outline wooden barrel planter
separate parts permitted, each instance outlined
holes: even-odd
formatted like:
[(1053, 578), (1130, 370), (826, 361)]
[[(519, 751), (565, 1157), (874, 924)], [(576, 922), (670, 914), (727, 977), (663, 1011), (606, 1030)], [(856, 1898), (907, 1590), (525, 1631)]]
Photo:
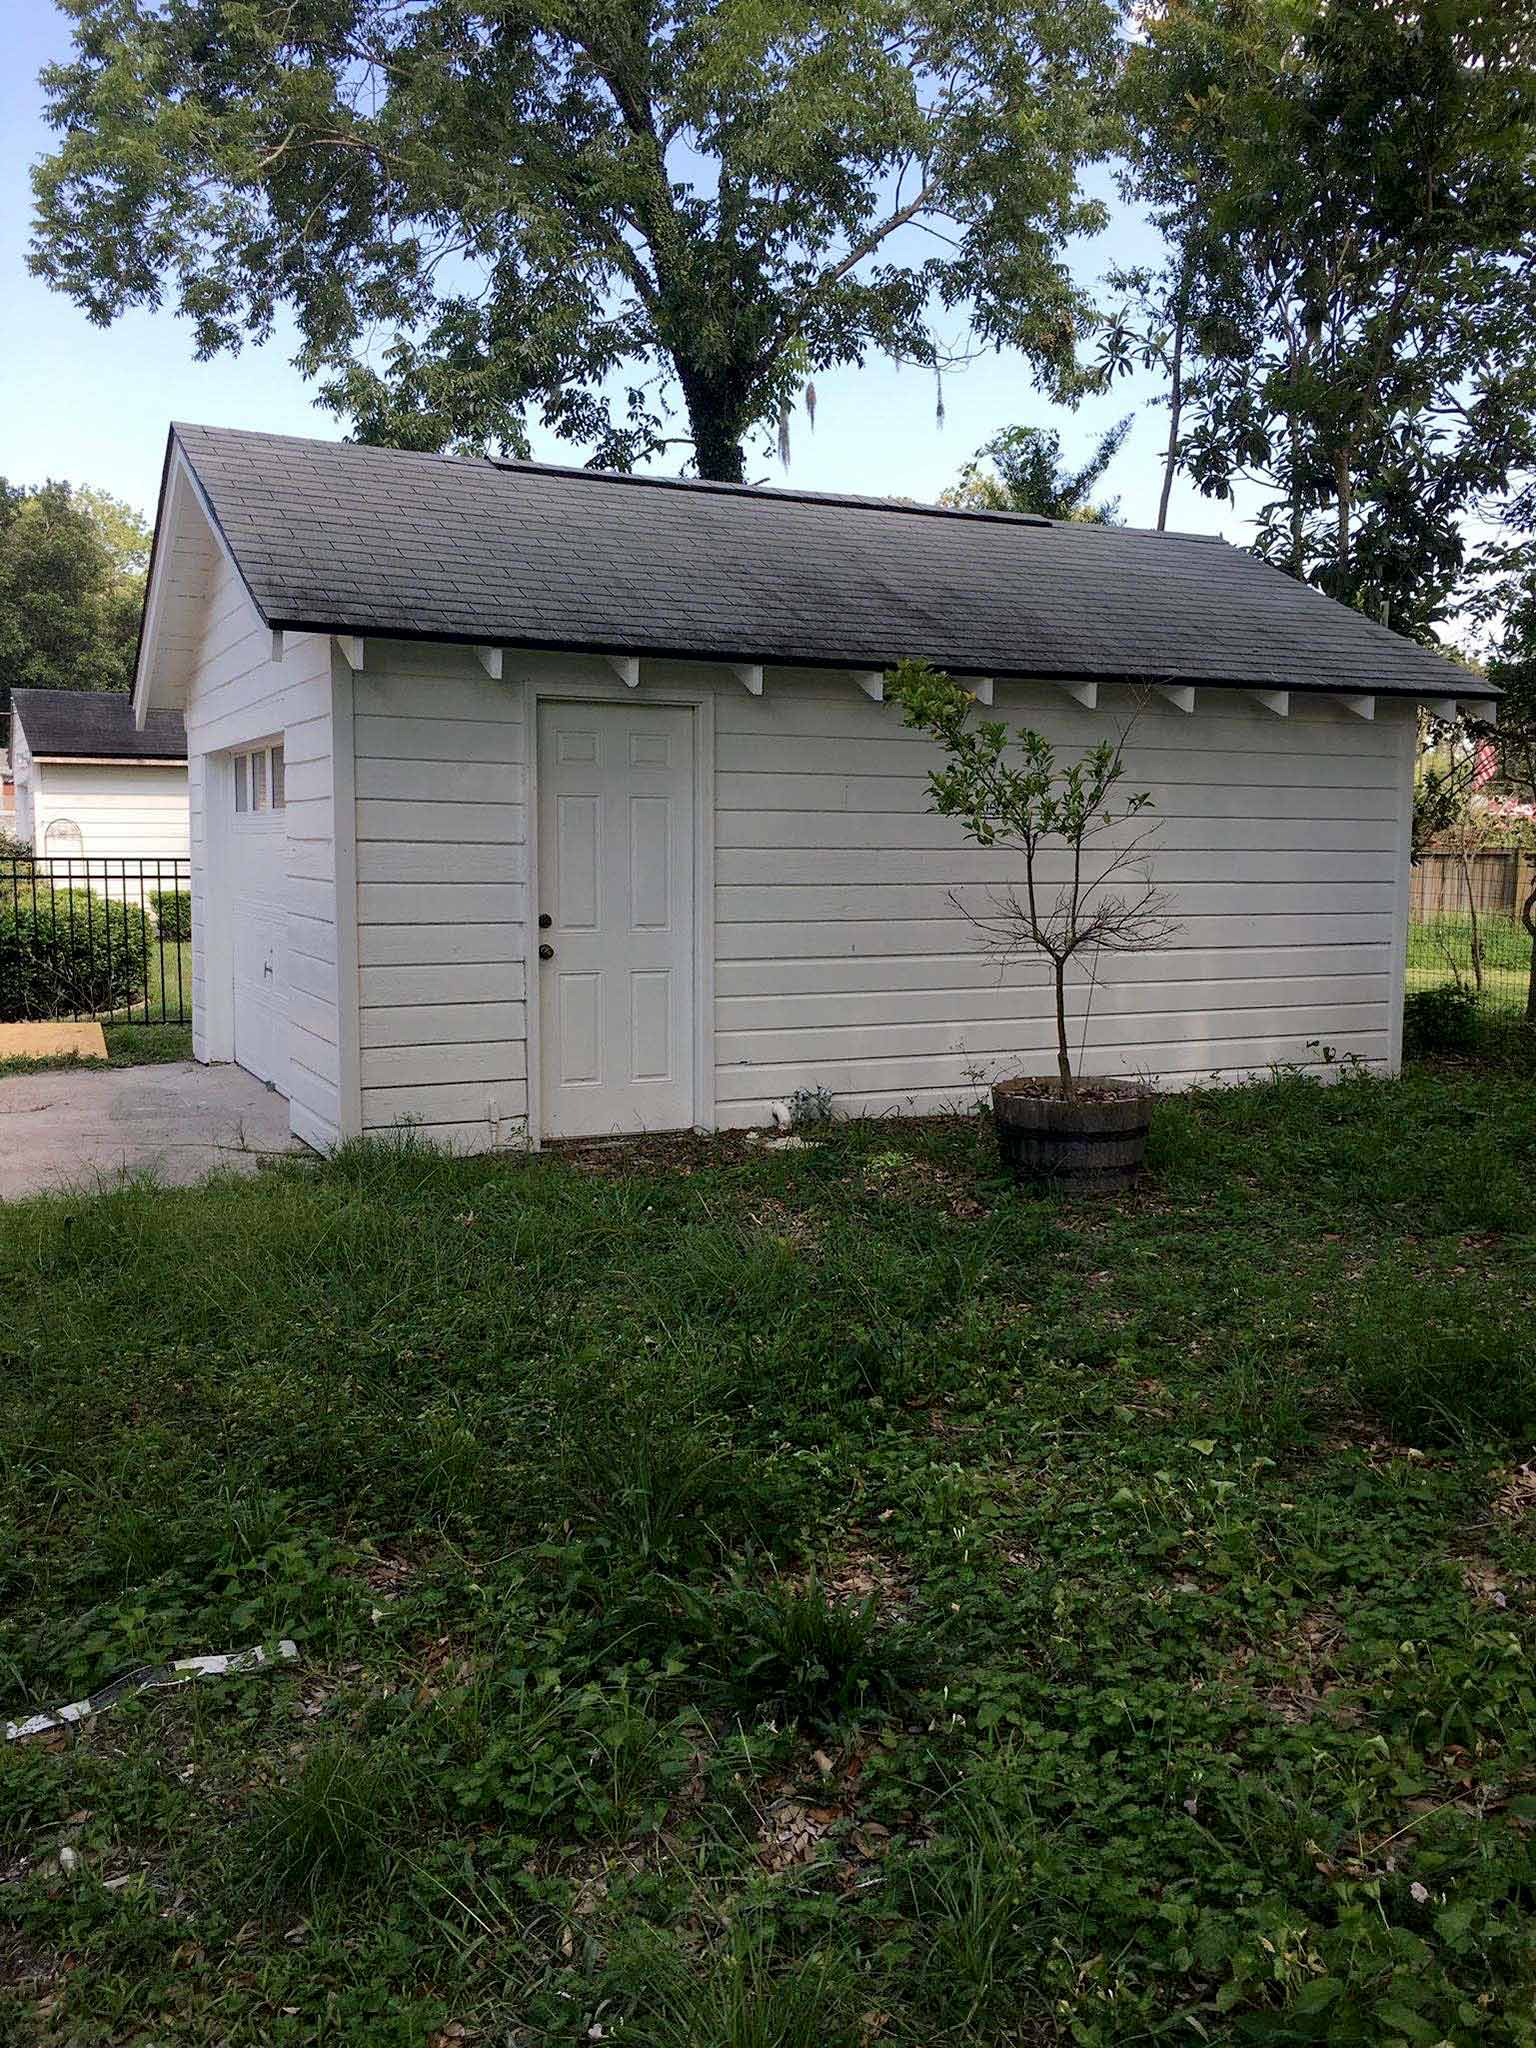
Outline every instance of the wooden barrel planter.
[(1086, 1081), (1079, 1084), (1084, 1093), (1068, 1101), (1061, 1096), (1056, 1078), (1024, 1076), (995, 1084), (992, 1091), (994, 1117), (1002, 1159), (1022, 1184), (1057, 1187), (1064, 1193), (1112, 1192), (1132, 1185), (1143, 1171), (1154, 1093), (1138, 1082)]

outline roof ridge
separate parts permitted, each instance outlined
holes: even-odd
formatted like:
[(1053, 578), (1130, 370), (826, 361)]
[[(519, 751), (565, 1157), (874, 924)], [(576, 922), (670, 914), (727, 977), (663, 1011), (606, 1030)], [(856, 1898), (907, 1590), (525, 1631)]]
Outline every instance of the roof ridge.
[(818, 505), (1042, 529), (1063, 528), (1078, 533), (1133, 539), (1229, 546), (1223, 536), (1089, 521), (1056, 519), (1036, 513), (954, 506), (853, 492), (818, 491), (699, 478), (673, 477), (497, 456), (467, 456), (428, 450), (398, 449), (376, 444), (174, 421), (171, 430), (179, 436), (184, 431), (264, 442), (290, 442), (307, 447), (407, 456), (484, 471), (487, 467), (509, 473), (585, 482), (744, 498), (760, 502)]

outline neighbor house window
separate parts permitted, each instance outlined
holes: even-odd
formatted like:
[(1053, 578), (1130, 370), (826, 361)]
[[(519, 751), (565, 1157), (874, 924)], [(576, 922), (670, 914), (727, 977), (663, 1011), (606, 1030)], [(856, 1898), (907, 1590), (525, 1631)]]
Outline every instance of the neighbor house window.
[(279, 744), (241, 752), (233, 755), (234, 787), (234, 809), (238, 813), (285, 809), (284, 748)]

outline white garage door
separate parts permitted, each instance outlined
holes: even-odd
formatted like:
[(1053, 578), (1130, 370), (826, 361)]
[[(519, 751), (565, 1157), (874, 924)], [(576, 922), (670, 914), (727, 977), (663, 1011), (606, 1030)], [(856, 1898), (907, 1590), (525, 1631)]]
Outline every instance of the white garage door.
[(233, 1049), (236, 1063), (288, 1094), (287, 847), (280, 749), (264, 749), (233, 756), (235, 784), (244, 801), (227, 813), (229, 825), (227, 876), (233, 974)]

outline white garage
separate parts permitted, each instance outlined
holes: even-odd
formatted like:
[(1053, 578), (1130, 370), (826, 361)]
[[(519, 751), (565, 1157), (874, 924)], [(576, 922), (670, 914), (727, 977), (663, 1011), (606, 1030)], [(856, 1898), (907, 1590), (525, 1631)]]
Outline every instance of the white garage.
[(795, 1088), (825, 1089), (843, 1113), (927, 1111), (971, 1099), (999, 1073), (1037, 1070), (1055, 1035), (1046, 984), (1026, 963), (1003, 974), (977, 954), (969, 919), (1012, 868), (928, 808), (933, 749), (883, 701), (884, 672), (906, 654), (945, 666), (1001, 718), (1040, 729), (1070, 757), (1105, 738), (1124, 741), (1129, 785), (1154, 797), (1154, 872), (1178, 929), (1164, 949), (1106, 960), (1072, 997), (1096, 1070), (1179, 1086), (1349, 1055), (1386, 1070), (1399, 1059), (1417, 709), (1494, 698), (1485, 681), (1226, 545), (1204, 538), (177, 427), (170, 437), (135, 696), (136, 716), (185, 711), (191, 796), (197, 1056), (238, 1061), (288, 1094), (293, 1131), (315, 1145), (410, 1127), (447, 1146), (485, 1148), (612, 1131), (761, 1124)]

